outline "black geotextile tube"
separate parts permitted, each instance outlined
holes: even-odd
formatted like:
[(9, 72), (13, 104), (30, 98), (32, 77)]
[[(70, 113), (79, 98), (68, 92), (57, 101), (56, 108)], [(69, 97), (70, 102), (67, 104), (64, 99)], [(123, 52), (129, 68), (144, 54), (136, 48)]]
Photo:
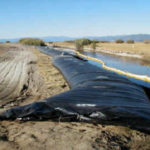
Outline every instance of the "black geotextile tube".
[(39, 102), (35, 102), (31, 104), (24, 106), (13, 108), (6, 111), (0, 115), (1, 119), (12, 119), (20, 118), (23, 120), (42, 120), (47, 119), (67, 121), (84, 121), (108, 124), (118, 124), (125, 125), (140, 129), (149, 132), (150, 116), (150, 104), (149, 100), (144, 91), (143, 88), (120, 76), (115, 73), (110, 72), (105, 70), (101, 68), (88, 63), (88, 62), (76, 58), (71, 55), (56, 56), (53, 60), (54, 66), (58, 68), (62, 73), (70, 86), (71, 90)]

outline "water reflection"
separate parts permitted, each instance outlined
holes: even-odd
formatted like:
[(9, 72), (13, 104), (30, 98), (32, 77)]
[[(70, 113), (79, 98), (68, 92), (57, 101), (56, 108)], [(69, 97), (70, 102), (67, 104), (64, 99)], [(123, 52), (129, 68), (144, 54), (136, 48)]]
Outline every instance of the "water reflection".
[(139, 59), (126, 57), (122, 57), (103, 54), (95, 53), (87, 52), (85, 52), (83, 53), (89, 56), (97, 58), (103, 60), (107, 65), (108, 66), (116, 68), (124, 71), (129, 72), (140, 75), (145, 75), (150, 76), (150, 67), (146, 65), (145, 66), (145, 62)]
[[(126, 57), (122, 57), (111, 55), (95, 53), (88, 52), (84, 52), (84, 54), (92, 57), (100, 59), (106, 63), (107, 65), (107, 66), (115, 68), (128, 72), (140, 75), (146, 75), (150, 77), (150, 67), (148, 66), (143, 65), (145, 64), (142, 60), (136, 59), (134, 57), (134, 59)], [(140, 85), (147, 87), (149, 87), (150, 89), (150, 83), (136, 79), (132, 78), (122, 75), (120, 75), (127, 78), (133, 82)], [(97, 66), (101, 67), (102, 66), (98, 63), (93, 61), (89, 61), (89, 63), (91, 63)], [(141, 64), (142, 62), (142, 66)]]

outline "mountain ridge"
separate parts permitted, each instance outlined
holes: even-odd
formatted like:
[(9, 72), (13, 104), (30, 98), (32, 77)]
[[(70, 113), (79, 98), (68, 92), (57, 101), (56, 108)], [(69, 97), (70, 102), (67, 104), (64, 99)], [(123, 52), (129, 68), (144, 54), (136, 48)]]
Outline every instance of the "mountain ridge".
[[(150, 34), (132, 34), (128, 35), (121, 35), (105, 36), (91, 36), (77, 37), (61, 36), (53, 36), (37, 37), (30, 37), (33, 38), (39, 38), (47, 42), (52, 42), (52, 41), (56, 42), (60, 41), (60, 42), (73, 40), (81, 38), (87, 38), (92, 40), (107, 41), (114, 41), (118, 39), (121, 39), (125, 41), (129, 40), (133, 40), (138, 42), (139, 41), (150, 40)], [(13, 38), (15, 39), (11, 38), (13, 39), (0, 39), (0, 42), (4, 42), (8, 41), (15, 42), (19, 41), (22, 38)]]

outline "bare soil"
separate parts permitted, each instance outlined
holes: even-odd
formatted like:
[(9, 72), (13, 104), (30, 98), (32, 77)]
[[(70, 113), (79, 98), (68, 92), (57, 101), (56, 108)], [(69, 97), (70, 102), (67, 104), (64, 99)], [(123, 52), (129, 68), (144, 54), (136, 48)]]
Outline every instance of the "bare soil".
[(5, 52), (3, 52), (0, 56), (0, 72), (1, 70), (0, 79), (0, 105), (2, 109), (8, 107), (18, 105), (24, 99), (32, 95), (37, 95), (37, 93), (41, 92), (43, 85), (44, 85), (42, 79), (37, 70), (37, 58), (29, 48), (19, 45), (8, 46), (8, 50), (6, 50), (6, 44), (5, 47)]
[[(131, 129), (127, 127), (110, 125), (92, 124), (88, 123), (66, 122), (54, 122), (47, 120), (49, 121), (31, 121), (27, 122), (13, 121), (0, 121), (0, 150), (31, 150), (29, 149), (36, 150), (96, 150), (126, 150), (130, 149), (135, 150), (139, 149), (142, 150), (150, 150), (150, 135)], [(69, 88), (66, 82), (63, 77), (56, 68), (52, 65), (51, 61), (51, 57), (41, 53), (40, 51), (36, 49), (30, 48), (30, 52), (37, 57), (36, 63), (37, 71), (42, 79), (43, 87), (41, 91), (39, 89), (39, 94), (34, 93), (26, 97), (15, 105), (22, 105), (30, 103), (49, 97), (68, 90)]]

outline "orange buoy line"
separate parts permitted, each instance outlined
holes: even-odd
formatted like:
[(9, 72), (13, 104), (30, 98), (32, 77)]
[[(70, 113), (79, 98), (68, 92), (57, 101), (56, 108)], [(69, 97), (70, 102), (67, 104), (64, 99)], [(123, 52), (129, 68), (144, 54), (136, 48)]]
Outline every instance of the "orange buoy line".
[(150, 77), (149, 77), (145, 75), (138, 75), (131, 73), (120, 70), (115, 68), (109, 67), (106, 65), (105, 64), (102, 60), (99, 60), (99, 59), (84, 55), (78, 52), (76, 52), (76, 55), (80, 57), (86, 58), (86, 59), (95, 61), (101, 64), (102, 64), (102, 66), (104, 69), (112, 71), (117, 73), (123, 75), (133, 78), (141, 80), (146, 82), (150, 82)]

